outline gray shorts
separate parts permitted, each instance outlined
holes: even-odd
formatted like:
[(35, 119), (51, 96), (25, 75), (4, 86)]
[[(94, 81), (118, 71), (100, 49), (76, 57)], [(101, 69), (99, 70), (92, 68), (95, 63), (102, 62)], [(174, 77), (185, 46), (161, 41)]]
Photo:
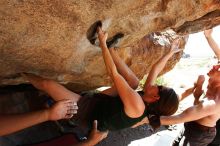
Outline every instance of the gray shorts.
[(214, 138), (215, 138), (216, 132), (216, 128), (214, 127), (207, 127), (199, 124), (195, 122), (187, 122), (189, 123), (185, 123), (184, 126), (183, 130), (181, 131), (179, 135), (174, 141), (172, 146), (206, 146), (210, 143), (211, 143)]

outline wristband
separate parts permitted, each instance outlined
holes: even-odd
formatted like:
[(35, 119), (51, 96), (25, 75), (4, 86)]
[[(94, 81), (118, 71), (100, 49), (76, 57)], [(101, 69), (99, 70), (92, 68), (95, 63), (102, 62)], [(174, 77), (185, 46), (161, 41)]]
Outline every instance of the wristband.
[(161, 125), (160, 120), (160, 116), (156, 115), (152, 115), (150, 114), (146, 117), (148, 117), (149, 123), (153, 128), (154, 130), (160, 127)]

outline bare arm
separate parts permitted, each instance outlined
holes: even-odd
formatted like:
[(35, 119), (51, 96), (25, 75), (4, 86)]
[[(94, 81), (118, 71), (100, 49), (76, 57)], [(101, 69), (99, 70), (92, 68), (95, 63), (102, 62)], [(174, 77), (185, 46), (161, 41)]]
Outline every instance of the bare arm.
[(220, 48), (213, 38), (212, 35), (212, 33), (213, 29), (208, 29), (210, 30), (205, 30), (204, 33), (205, 36), (210, 47), (211, 47), (218, 59), (219, 61), (220, 59)]
[(0, 115), (0, 135), (6, 135), (23, 129), (37, 124), (40, 123), (44, 122), (48, 120), (48, 115), (46, 110), (41, 110), (43, 111), (39, 111), (30, 113), (15, 115)]
[(195, 86), (194, 86), (192, 87), (191, 87), (187, 89), (180, 95), (179, 96), (179, 101), (181, 101), (187, 97), (192, 94), (195, 88)]
[(125, 113), (130, 117), (134, 117), (132, 118), (138, 117), (142, 115), (145, 109), (145, 106), (143, 101), (141, 97), (136, 91), (131, 88), (123, 77), (119, 74), (115, 65), (112, 59), (109, 51), (106, 44), (107, 34), (106, 34), (99, 28), (98, 32), (100, 43), (100, 47), (101, 47), (104, 60), (107, 70), (111, 77), (119, 94), (124, 106)]
[(216, 106), (215, 101), (211, 100), (213, 101), (209, 101), (206, 103), (201, 103), (197, 105), (195, 105), (185, 110), (180, 114), (171, 116), (162, 116), (160, 117), (161, 125), (168, 125), (182, 123), (186, 122), (193, 121), (200, 119), (213, 114), (216, 112)]
[(194, 98), (195, 98), (194, 103), (195, 103), (194, 105), (199, 103), (199, 99), (200, 97), (203, 93), (202, 86), (205, 80), (205, 79), (204, 75), (199, 75), (197, 80), (194, 84), (194, 86), (187, 89), (180, 95), (179, 96), (179, 100), (181, 101), (190, 95), (193, 94)]
[(97, 121), (95, 120), (93, 124), (93, 128), (89, 135), (88, 139), (75, 145), (72, 146), (94, 146), (104, 139), (105, 138), (106, 138), (108, 134), (108, 130), (107, 132), (100, 132), (97, 128)]
[(195, 86), (195, 90), (193, 91), (194, 101), (194, 105), (196, 105), (200, 103), (200, 98), (201, 96), (204, 92), (204, 90), (202, 89), (205, 79), (204, 75), (199, 75), (197, 81), (194, 85)]
[(148, 87), (153, 85), (155, 84), (155, 80), (156, 80), (159, 74), (164, 68), (167, 62), (175, 53), (181, 51), (178, 49), (179, 43), (179, 39), (177, 39), (173, 41), (170, 51), (157, 61), (153, 66), (148, 75), (145, 85), (145, 89), (146, 91)]
[[(120, 57), (117, 52), (114, 48), (109, 48), (110, 53), (115, 65), (116, 65), (117, 70), (121, 76), (125, 79), (129, 86), (133, 89), (137, 89), (137, 88), (139, 84), (139, 80), (134, 73)], [(109, 88), (101, 92), (104, 94), (106, 94), (110, 96), (118, 96), (118, 92), (115, 86), (114, 85)]]
[(57, 120), (67, 118), (71, 118), (73, 114), (73, 110), (71, 106), (72, 106), (72, 104), (69, 99), (64, 101), (61, 101), (54, 105), (52, 108), (34, 112), (22, 114), (6, 115), (0, 115), (0, 136), (9, 134), (23, 129), (49, 120)]

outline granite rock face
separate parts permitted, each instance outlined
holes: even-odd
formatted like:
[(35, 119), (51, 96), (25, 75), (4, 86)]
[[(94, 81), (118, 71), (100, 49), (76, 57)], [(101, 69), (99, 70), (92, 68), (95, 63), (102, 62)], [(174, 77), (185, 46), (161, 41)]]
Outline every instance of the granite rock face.
[[(170, 42), (177, 36), (168, 29), (172, 29), (179, 34), (185, 34), (197, 32), (220, 24), (220, 0), (185, 0), (181, 1), (167, 0), (149, 0), (151, 1), (142, 0), (138, 1), (134, 0), (83, 0), (85, 1), (74, 0), (0, 0), (0, 7), (0, 85), (8, 85), (24, 83), (26, 82), (20, 75), (21, 72), (29, 72), (66, 83), (74, 90), (86, 90), (110, 84), (110, 80), (105, 69), (100, 48), (90, 42), (94, 23), (101, 21), (104, 30), (109, 31), (109, 39), (119, 33), (124, 36), (118, 45), (118, 51), (120, 55), (139, 78), (148, 73), (153, 63), (169, 49)], [(179, 53), (170, 60), (164, 71), (168, 71), (173, 68), (180, 58), (182, 53)], [(181, 47), (184, 48), (185, 40), (183, 37)]]

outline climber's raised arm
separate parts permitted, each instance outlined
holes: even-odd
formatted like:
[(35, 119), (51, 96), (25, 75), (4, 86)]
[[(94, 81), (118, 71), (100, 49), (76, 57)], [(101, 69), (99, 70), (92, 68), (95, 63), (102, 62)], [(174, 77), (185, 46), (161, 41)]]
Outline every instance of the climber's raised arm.
[(173, 55), (174, 54), (182, 50), (178, 48), (179, 46), (179, 39), (175, 39), (172, 44), (170, 49), (168, 53), (161, 57), (152, 67), (148, 75), (144, 88), (145, 92), (147, 92), (147, 90), (149, 87), (154, 85), (157, 78), (160, 73), (164, 68), (167, 62)]
[(144, 103), (141, 97), (135, 90), (131, 88), (124, 78), (119, 74), (113, 60), (109, 51), (106, 44), (107, 36), (108, 36), (106, 32), (103, 32), (101, 28), (99, 26), (98, 31), (98, 37), (100, 42), (100, 46), (102, 50), (102, 53), (107, 70), (112, 79), (120, 97), (123, 103), (125, 112), (128, 116), (134, 118), (139, 117), (144, 113), (145, 107)]

